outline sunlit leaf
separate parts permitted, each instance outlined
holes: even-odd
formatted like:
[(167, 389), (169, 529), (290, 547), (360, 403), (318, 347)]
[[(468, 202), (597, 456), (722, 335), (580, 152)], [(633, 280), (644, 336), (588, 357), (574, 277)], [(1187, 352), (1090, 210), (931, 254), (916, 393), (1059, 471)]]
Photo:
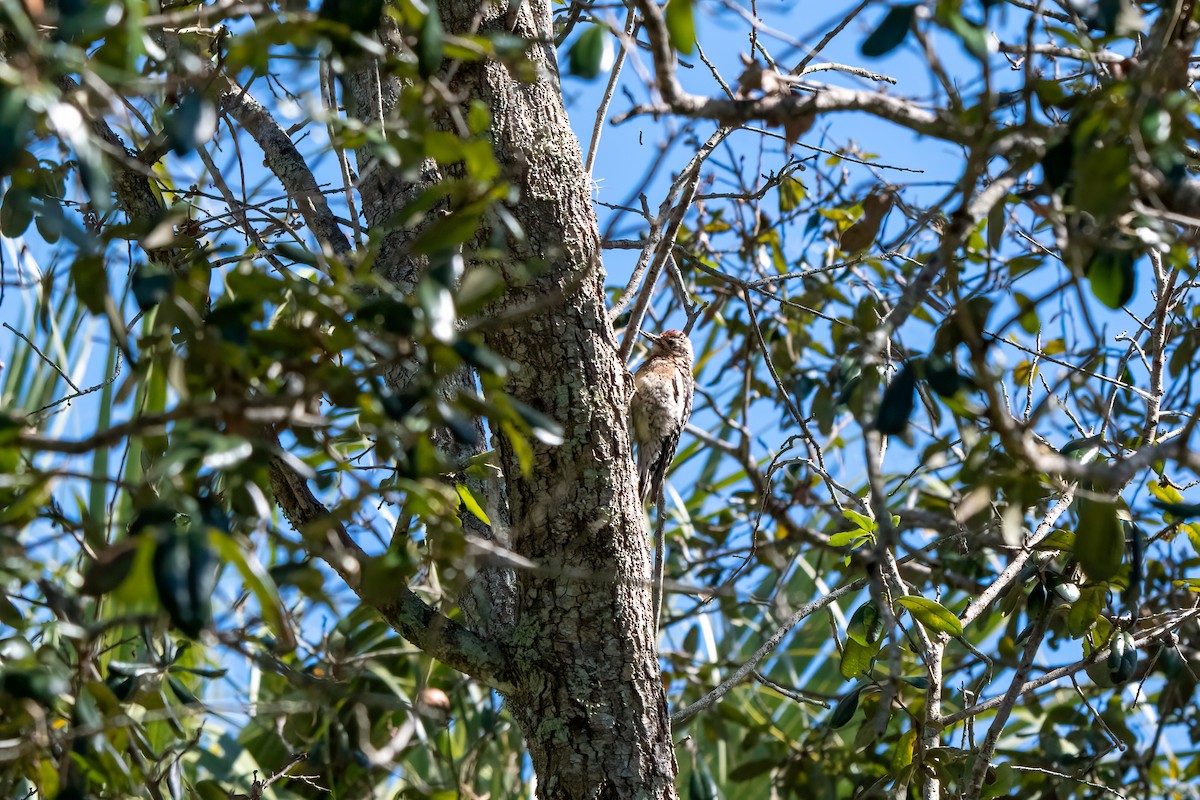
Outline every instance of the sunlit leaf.
[(897, 603), (909, 610), (913, 617), (928, 629), (935, 631), (946, 633), (952, 636), (960, 636), (963, 632), (963, 627), (959, 618), (939, 603), (924, 597), (912, 595), (895, 598)]
[(671, 45), (677, 51), (685, 55), (689, 55), (694, 51), (696, 42), (696, 33), (694, 17), (693, 0), (669, 0), (665, 9), (665, 19)]

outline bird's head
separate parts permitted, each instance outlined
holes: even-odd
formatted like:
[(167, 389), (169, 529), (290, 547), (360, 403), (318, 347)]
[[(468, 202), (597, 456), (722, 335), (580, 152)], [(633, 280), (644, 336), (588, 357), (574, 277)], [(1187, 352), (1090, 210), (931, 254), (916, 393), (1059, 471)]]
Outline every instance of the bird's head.
[(656, 337), (651, 337), (654, 342), (652, 353), (685, 358), (689, 364), (693, 362), (693, 350), (688, 336), (680, 330), (669, 330)]

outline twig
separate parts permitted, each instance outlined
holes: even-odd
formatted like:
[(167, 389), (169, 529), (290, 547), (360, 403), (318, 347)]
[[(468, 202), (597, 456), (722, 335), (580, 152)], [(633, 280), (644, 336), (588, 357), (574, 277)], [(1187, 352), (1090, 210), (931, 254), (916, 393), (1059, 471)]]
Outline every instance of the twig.
[(83, 393), (81, 389), (75, 384), (67, 373), (63, 370), (26, 336), (7, 323), (3, 323), (3, 327), (7, 329), (28, 344), (31, 349), (48, 365), (60, 375), (76, 394), (76, 396)]

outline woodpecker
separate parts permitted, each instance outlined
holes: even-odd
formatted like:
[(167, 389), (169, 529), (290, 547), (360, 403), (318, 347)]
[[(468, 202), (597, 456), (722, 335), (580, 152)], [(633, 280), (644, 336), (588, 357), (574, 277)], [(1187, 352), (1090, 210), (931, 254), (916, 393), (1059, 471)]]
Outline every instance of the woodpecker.
[(637, 461), (641, 500), (657, 501), (662, 482), (692, 409), (694, 386), (692, 373), (693, 351), (687, 335), (677, 330), (668, 330), (656, 338), (645, 333), (654, 343), (647, 359), (634, 375), (635, 391), (629, 407), (633, 441), (637, 446)]

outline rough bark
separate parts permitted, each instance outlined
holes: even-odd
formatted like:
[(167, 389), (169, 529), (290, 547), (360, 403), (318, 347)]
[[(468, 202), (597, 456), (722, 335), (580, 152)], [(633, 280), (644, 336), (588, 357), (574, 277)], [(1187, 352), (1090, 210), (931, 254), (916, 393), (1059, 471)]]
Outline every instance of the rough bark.
[[(563, 107), (553, 46), (534, 44), (529, 54), (544, 72), (535, 84), (521, 84), (498, 62), (457, 64), (450, 87), (461, 97), (482, 99), (492, 111), (494, 149), (508, 180), (519, 190), (519, 200), (508, 209), (523, 227), (524, 239), (510, 239), (510, 260), (500, 265), (510, 285), (502, 308), (524, 310), (511, 324), (498, 324), (486, 337), (489, 347), (520, 366), (506, 388), (511, 395), (563, 424), (565, 442), (559, 446), (535, 445), (533, 468), (523, 471), (513, 447), (498, 436), (515, 551), (541, 566), (541, 570), (517, 574), (517, 617), (510, 641), (515, 689), (507, 695), (510, 710), (523, 729), (544, 798), (674, 797), (675, 763), (651, 617), (648, 552), (626, 428), (629, 382), (605, 309), (598, 229), (580, 153)], [(552, 42), (548, 1), (526, 2), (506, 21), (507, 3), (443, 0), (439, 6), (448, 32), (511, 30), (532, 41)]]
[[(433, 213), (414, 225), (395, 225), (394, 216), (442, 178), (435, 162), (425, 160), (415, 178), (406, 178), (399, 169), (391, 169), (368, 148), (357, 149), (358, 185), (364, 216), (371, 231), (382, 232), (372, 268), (400, 293), (412, 293), (428, 266), (428, 260), (408, 248), (409, 243), (437, 216)], [(514, 617), (514, 589), (511, 569), (478, 563), (476, 573), (456, 599), (471, 629), (498, 639), (506, 637)], [(347, 110), (366, 125), (386, 125), (404, 85), (374, 62), (367, 62), (344, 75), (342, 81)], [(489, 497), (487, 510), (495, 531), (469, 512), (462, 515), (465, 533), (480, 540), (507, 545), (507, 514), (498, 483), (464, 475), (462, 479), (476, 495)], [(432, 430), (433, 442), (447, 462), (456, 469), (484, 451), (485, 433), (482, 420), (474, 420), (478, 444), (466, 443), (442, 427)], [(445, 378), (440, 390), (447, 396), (477, 391), (475, 373), (464, 366)], [(400, 365), (384, 376), (389, 388), (398, 391), (407, 388), (420, 367), (414, 363)], [(393, 21), (385, 19), (380, 34), (385, 44), (394, 49), (399, 34)]]

